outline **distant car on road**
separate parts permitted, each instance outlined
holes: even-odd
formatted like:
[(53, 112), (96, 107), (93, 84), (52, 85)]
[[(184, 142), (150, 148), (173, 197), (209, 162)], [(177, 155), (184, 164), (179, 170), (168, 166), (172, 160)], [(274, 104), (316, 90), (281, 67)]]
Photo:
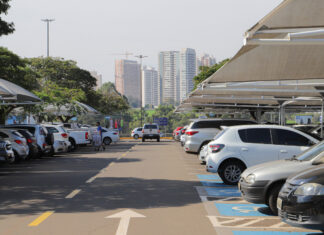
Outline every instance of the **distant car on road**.
[(142, 137), (142, 142), (145, 142), (146, 139), (156, 139), (158, 143), (159, 141), (160, 143), (160, 132), (158, 124), (154, 123), (150, 124), (144, 124), (142, 132), (143, 136)]
[[(277, 204), (279, 215), (283, 221), (292, 226), (324, 231), (324, 166), (322, 165), (315, 168), (311, 168), (301, 172), (299, 172), (289, 177), (279, 193)], [(319, 162), (324, 163), (323, 158)]]
[(277, 202), (278, 194), (280, 190), (289, 176), (303, 170), (312, 168), (316, 165), (324, 163), (324, 142), (320, 142), (299, 155), (299, 156), (284, 160), (281, 160), (265, 163), (248, 168), (242, 173), (239, 185), (240, 190), (244, 199), (249, 202), (259, 204), (267, 204), (273, 213), (277, 215)]
[(138, 127), (134, 129), (133, 128), (131, 135), (134, 139), (142, 138), (143, 134), (142, 132), (143, 128), (144, 127)]
[(233, 126), (225, 129), (215, 137), (215, 139), (208, 144), (208, 155), (206, 165), (207, 171), (219, 174), (225, 184), (233, 185), (238, 183), (240, 176), (245, 169), (252, 166), (271, 161), (291, 158), (295, 155), (298, 155), (320, 141), (300, 131), (288, 127), (273, 125), (245, 125), (243, 126)]

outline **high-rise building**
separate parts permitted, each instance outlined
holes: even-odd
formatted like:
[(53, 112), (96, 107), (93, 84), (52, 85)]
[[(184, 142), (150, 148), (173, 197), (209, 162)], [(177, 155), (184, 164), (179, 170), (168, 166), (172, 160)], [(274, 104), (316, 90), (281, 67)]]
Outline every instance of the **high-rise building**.
[(158, 106), (159, 104), (160, 89), (159, 88), (159, 79), (157, 70), (151, 67), (145, 66), (144, 65), (142, 72), (142, 107), (144, 107), (147, 105), (154, 106)]
[(210, 67), (216, 64), (217, 62), (216, 63), (216, 58), (212, 56), (211, 56), (208, 54), (202, 54), (202, 55), (198, 57), (197, 62), (197, 66), (198, 68), (197, 72), (199, 72), (199, 67), (202, 66)]
[(96, 78), (96, 85), (95, 90), (98, 90), (102, 85), (102, 75), (97, 73), (96, 71), (92, 71), (90, 72), (91, 76), (94, 76), (92, 77)]
[(179, 65), (180, 55), (179, 51), (164, 51), (159, 53), (158, 64), (159, 62), (159, 76), (161, 92), (160, 93), (160, 103), (169, 104), (178, 104), (180, 101), (180, 70)]
[(189, 48), (185, 48), (181, 50), (180, 55), (180, 101), (183, 101), (192, 90), (193, 90), (194, 86), (193, 78), (196, 76), (196, 53), (194, 49)]
[(129, 102), (131, 106), (136, 107), (140, 107), (141, 103), (141, 80), (140, 76), (141, 70), (140, 65), (137, 61), (127, 60), (122, 59), (120, 60), (116, 60), (115, 63), (115, 80), (116, 90), (123, 95), (127, 97)]

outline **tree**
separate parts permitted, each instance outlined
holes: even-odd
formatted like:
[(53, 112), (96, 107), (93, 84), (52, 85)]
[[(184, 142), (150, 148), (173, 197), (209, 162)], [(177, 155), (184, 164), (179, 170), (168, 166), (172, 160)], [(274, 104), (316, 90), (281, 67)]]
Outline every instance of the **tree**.
[(101, 94), (101, 98), (99, 102), (98, 110), (106, 114), (111, 114), (123, 112), (129, 109), (129, 105), (126, 97), (122, 96), (116, 89), (114, 84), (110, 82), (106, 83), (104, 83), (100, 89), (98, 91), (99, 94)]
[[(29, 67), (25, 60), (22, 59), (17, 55), (5, 48), (0, 47), (0, 78), (7, 80), (16, 84), (28, 90), (38, 90), (40, 87), (38, 80), (39, 76)], [(4, 124), (6, 119), (8, 115), (12, 110), (19, 106), (13, 105), (5, 105), (7, 106), (2, 105), (0, 108), (0, 124)]]
[[(0, 18), (0, 36), (5, 35), (6, 35), (10, 34), (14, 32), (14, 24), (12, 23), (13, 22), (9, 23), (1, 19), (1, 16)], [(6, 15), (10, 7), (9, 2), (11, 0), (0, 0), (0, 15), (3, 14), (5, 14)]]
[(226, 64), (229, 60), (230, 59), (226, 59), (210, 67), (202, 66), (199, 68), (201, 72), (196, 76), (193, 78), (194, 82), (194, 89), (196, 89), (198, 85), (199, 84), (201, 83), (209, 77)]

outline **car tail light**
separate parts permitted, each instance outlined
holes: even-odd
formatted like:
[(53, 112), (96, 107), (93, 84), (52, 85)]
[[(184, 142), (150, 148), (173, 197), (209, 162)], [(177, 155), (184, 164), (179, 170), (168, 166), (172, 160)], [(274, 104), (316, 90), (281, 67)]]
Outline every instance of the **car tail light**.
[(113, 135), (118, 135), (118, 133), (116, 132), (114, 132)]
[(160, 130), (158, 130), (158, 133), (160, 133)]
[(179, 134), (179, 132), (176, 132), (177, 137)]
[(181, 133), (184, 134), (186, 130), (181, 130)]
[(212, 153), (216, 153), (221, 151), (225, 146), (226, 145), (220, 144), (210, 144), (209, 147), (211, 149)]
[(6, 144), (6, 148), (7, 150), (11, 150), (12, 148), (11, 144)]
[(29, 139), (28, 137), (27, 142), (29, 143), (33, 143), (32, 139)]
[(186, 133), (186, 135), (192, 136), (200, 132), (196, 131), (189, 131), (184, 133)]
[(18, 144), (22, 144), (24, 143), (20, 140), (13, 140)]
[(87, 141), (89, 137), (89, 133), (87, 131), (85, 134), (85, 138)]
[(44, 143), (42, 145), (44, 149), (47, 145), (48, 144)]
[(68, 138), (68, 137), (67, 133), (63, 133), (60, 135), (64, 138)]
[(134, 133), (134, 131), (131, 132)]
[(144, 130), (142, 130), (142, 133), (144, 133)]

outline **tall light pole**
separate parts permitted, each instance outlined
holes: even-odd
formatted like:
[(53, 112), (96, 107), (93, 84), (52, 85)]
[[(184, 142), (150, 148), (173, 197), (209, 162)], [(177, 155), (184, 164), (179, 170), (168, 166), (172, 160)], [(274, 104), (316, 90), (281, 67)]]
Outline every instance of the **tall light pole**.
[(142, 91), (143, 93), (142, 88), (143, 84), (142, 83), (142, 64), (143, 58), (145, 58), (149, 56), (141, 55), (136, 55), (135, 57), (139, 58), (140, 60), (140, 98), (141, 96), (140, 100), (141, 116), (141, 127), (143, 124), (143, 116), (142, 118), (143, 109), (142, 111), (143, 105), (143, 96)]
[(47, 57), (49, 57), (49, 26), (50, 22), (52, 22), (56, 19), (42, 19), (42, 21), (47, 23)]

